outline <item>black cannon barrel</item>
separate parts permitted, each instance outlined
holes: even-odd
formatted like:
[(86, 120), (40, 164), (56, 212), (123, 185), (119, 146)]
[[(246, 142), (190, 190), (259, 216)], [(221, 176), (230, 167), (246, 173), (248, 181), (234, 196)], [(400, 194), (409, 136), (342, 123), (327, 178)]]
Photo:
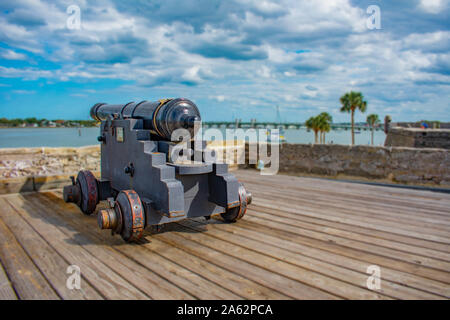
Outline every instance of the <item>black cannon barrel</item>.
[(175, 99), (165, 99), (153, 102), (143, 101), (138, 103), (132, 102), (125, 104), (120, 104), (114, 105), (102, 103), (95, 104), (91, 109), (90, 113), (92, 118), (98, 121), (103, 121), (109, 118), (121, 118), (125, 119), (129, 118), (140, 119), (144, 119), (144, 127), (151, 130), (153, 134), (155, 134), (164, 139), (171, 140), (171, 136), (174, 131), (181, 128), (188, 130), (193, 138), (194, 132), (194, 125), (196, 121), (201, 121), (201, 117), (197, 107), (191, 100), (181, 98)]

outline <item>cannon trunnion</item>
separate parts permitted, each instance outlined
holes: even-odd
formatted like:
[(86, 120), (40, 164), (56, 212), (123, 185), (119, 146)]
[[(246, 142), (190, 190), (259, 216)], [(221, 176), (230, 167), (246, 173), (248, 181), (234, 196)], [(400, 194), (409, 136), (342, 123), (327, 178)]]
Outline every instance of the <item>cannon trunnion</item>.
[(194, 103), (186, 99), (169, 99), (156, 102), (131, 103), (124, 105), (96, 104), (91, 110), (91, 117), (101, 121), (99, 141), (101, 142), (101, 177), (98, 181), (91, 172), (84, 170), (79, 172), (76, 179), (72, 178), (72, 184), (63, 188), (64, 201), (76, 203), (84, 214), (93, 214), (99, 201), (108, 200), (109, 209), (99, 210), (97, 218), (99, 227), (103, 229), (111, 229), (113, 234), (120, 234), (125, 241), (129, 242), (138, 240), (147, 226), (158, 225), (195, 217), (209, 217), (220, 214), (226, 222), (235, 222), (243, 217), (251, 200), (251, 196), (233, 174), (229, 173), (227, 164), (205, 161), (206, 143), (201, 140), (200, 147), (195, 149), (188, 161), (173, 161), (170, 151), (177, 147), (178, 141), (170, 141), (172, 133), (179, 128), (194, 136), (194, 125), (200, 121), (200, 115)]

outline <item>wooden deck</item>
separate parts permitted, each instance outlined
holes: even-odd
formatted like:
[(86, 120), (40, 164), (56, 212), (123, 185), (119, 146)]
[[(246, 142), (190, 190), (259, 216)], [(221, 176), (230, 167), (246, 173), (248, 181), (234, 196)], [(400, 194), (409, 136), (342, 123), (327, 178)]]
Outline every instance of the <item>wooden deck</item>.
[[(141, 244), (125, 244), (120, 237), (98, 229), (95, 216), (84, 216), (75, 205), (64, 203), (59, 190), (36, 193), (4, 195), (0, 197), (0, 299), (288, 299), (449, 299), (450, 293), (450, 194), (286, 176), (260, 176), (254, 171), (238, 171), (237, 175), (253, 194), (253, 203), (244, 219), (234, 224), (225, 224), (218, 220), (188, 220), (166, 226), (160, 233), (147, 233)], [(80, 290), (69, 290), (66, 286), (68, 275), (65, 271), (70, 264), (80, 266), (82, 278)], [(371, 265), (378, 265), (381, 271), (381, 289), (375, 292), (367, 288), (367, 268)]]

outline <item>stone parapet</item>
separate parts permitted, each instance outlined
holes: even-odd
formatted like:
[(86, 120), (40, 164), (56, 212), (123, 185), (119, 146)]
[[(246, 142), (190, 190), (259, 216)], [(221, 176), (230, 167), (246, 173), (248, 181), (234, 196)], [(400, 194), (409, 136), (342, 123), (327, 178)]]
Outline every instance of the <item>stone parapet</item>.
[(411, 128), (391, 127), (387, 135), (385, 142), (385, 147), (400, 147), (423, 148), (435, 148), (450, 149), (450, 129), (429, 129)]

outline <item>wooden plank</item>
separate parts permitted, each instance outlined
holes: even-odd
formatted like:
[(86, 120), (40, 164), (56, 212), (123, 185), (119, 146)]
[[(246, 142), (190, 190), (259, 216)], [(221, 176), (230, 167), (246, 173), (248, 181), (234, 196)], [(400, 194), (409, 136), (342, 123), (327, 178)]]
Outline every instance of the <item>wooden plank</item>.
[(241, 275), (262, 285), (289, 296), (294, 299), (340, 299), (337, 296), (327, 293), (321, 291), (297, 281), (289, 279), (278, 274), (251, 264), (219, 251), (190, 240), (181, 236), (180, 233), (172, 232), (168, 232), (163, 234), (153, 235), (153, 236), (171, 245), (181, 249), (193, 255), (212, 261), (216, 264), (226, 269)]
[[(74, 210), (73, 206), (54, 196), (50, 199), (46, 196), (53, 195), (46, 191), (45, 195), (41, 193), (30, 195), (25, 197), (29, 202), (39, 207), (48, 215), (53, 216), (60, 221), (60, 226), (68, 230), (79, 241), (80, 245), (103, 262), (109, 267), (145, 293), (153, 299), (192, 299), (193, 297), (187, 293), (139, 264), (119, 252), (115, 247), (124, 245), (123, 241), (117, 237), (111, 237), (110, 233), (102, 232), (98, 229), (93, 217), (87, 216), (80, 213), (79, 209)], [(98, 245), (84, 245), (93, 242), (98, 243)]]
[(374, 244), (366, 243), (335, 236), (302, 228), (298, 222), (294, 221), (290, 221), (282, 218), (271, 216), (271, 219), (254, 215), (248, 215), (247, 220), (268, 225), (286, 225), (286, 230), (294, 230), (307, 237), (321, 241), (333, 243), (340, 246), (347, 247), (365, 252), (374, 253), (378, 255), (407, 262), (411, 264), (423, 266), (443, 271), (447, 271), (450, 270), (450, 263), (445, 261), (435, 259), (427, 257), (382, 247), (375, 242)]
[[(166, 232), (151, 235), (147, 233), (139, 245), (124, 244), (120, 237), (111, 237), (108, 231), (98, 231), (94, 217), (81, 214), (75, 205), (63, 203), (61, 191), (0, 197), (0, 207), (6, 208), (0, 215), (0, 220), (13, 236), (19, 246), (58, 296), (72, 298), (57, 289), (63, 284), (62, 274), (55, 273), (59, 267), (78, 259), (85, 264), (82, 268), (83, 282), (106, 298), (117, 297), (123, 285), (128, 291), (126, 296), (135, 298), (174, 299), (242, 299), (333, 299), (340, 298), (363, 299), (431, 299), (450, 298), (450, 216), (449, 211), (450, 197), (427, 192), (375, 187), (367, 188), (352, 184), (283, 176), (263, 177), (238, 172), (254, 196), (254, 203), (244, 219), (235, 224), (225, 224), (218, 221), (188, 220), (167, 226)], [(366, 289), (367, 265), (380, 265), (382, 272), (382, 289), (377, 292)], [(103, 282), (104, 278), (100, 271), (115, 279), (111, 293)], [(87, 276), (83, 271), (88, 266), (95, 271)], [(44, 262), (44, 254), (49, 254), (51, 258)], [(409, 215), (410, 206), (418, 207)], [(4, 255), (0, 251), (0, 262)]]
[(34, 186), (32, 177), (17, 177), (13, 178), (0, 178), (0, 195), (22, 192), (28, 192), (33, 191)]
[[(384, 186), (355, 183), (351, 183), (337, 180), (320, 179), (301, 177), (292, 177), (292, 182), (300, 180), (306, 184), (310, 185), (314, 188), (317, 187), (321, 189), (330, 189), (337, 193), (347, 193), (349, 192), (366, 196), (381, 195), (386, 198), (392, 200), (407, 201), (410, 199), (414, 199), (414, 201), (420, 201), (431, 205), (438, 204), (450, 201), (450, 197), (448, 193), (434, 192), (427, 190), (419, 190), (407, 188), (401, 188), (388, 186)], [(279, 175), (281, 180), (285, 179), (287, 175)]]
[[(314, 199), (319, 198), (326, 199), (335, 196), (339, 199), (344, 199), (350, 203), (355, 200), (361, 199), (367, 202), (372, 202), (377, 201), (381, 206), (386, 202), (394, 204), (400, 207), (407, 208), (414, 204), (418, 204), (417, 208), (427, 214), (436, 211), (436, 214), (448, 216), (445, 209), (450, 203), (450, 194), (436, 193), (428, 191), (422, 191), (358, 184), (316, 179), (311, 179), (288, 176), (284, 175), (272, 176), (260, 176), (256, 174), (244, 174), (246, 183), (260, 187), (277, 185), (279, 187), (273, 189), (273, 191), (291, 191), (301, 195), (304, 193), (310, 194)], [(238, 171), (238, 176), (243, 174)], [(383, 198), (383, 202), (378, 201)]]
[[(281, 248), (302, 254), (325, 262), (354, 270), (362, 273), (366, 273), (367, 267), (374, 264), (364, 256), (352, 256), (348, 257), (339, 253), (335, 253), (324, 247), (317, 248), (300, 242), (296, 236), (288, 232), (281, 230), (258, 225), (242, 220), (237, 224), (233, 225), (234, 228), (233, 233), (239, 233), (247, 237), (251, 237), (256, 240), (259, 240), (265, 243), (276, 244)], [(406, 271), (415, 271), (415, 269), (410, 270), (406, 269), (401, 271), (390, 268), (386, 265), (381, 265), (382, 269), (385, 270), (383, 278), (396, 283), (446, 297), (450, 295), (450, 286), (444, 283), (426, 278), (421, 277), (412, 273)], [(222, 228), (229, 226), (218, 221), (219, 226)], [(215, 219), (209, 222), (214, 223)], [(265, 236), (261, 237), (262, 232)]]
[[(316, 290), (317, 294), (321, 292), (330, 292), (343, 298), (366, 299), (378, 299), (387, 298), (375, 292), (371, 292), (367, 290), (362, 290), (357, 287), (335, 279), (329, 278), (307, 269), (294, 266), (279, 259), (275, 259), (269, 256), (260, 254), (252, 250), (247, 250), (230, 242), (223, 241), (213, 237), (204, 232), (195, 233), (183, 231), (187, 229), (182, 226), (181, 229), (170, 229), (170, 235), (175, 234), (179, 235), (183, 238), (188, 239), (197, 243), (238, 259), (243, 263), (247, 263), (251, 264), (253, 269), (256, 266), (282, 276), (302, 283), (310, 287), (309, 291)], [(169, 236), (169, 231), (163, 237)]]
[(66, 272), (69, 265), (47, 242), (43, 240), (25, 220), (18, 214), (14, 210), (7, 201), (7, 197), (0, 200), (0, 206), (2, 209), (0, 212), (0, 217), (10, 230), (12, 230), (17, 240), (28, 255), (43, 274), (60, 297), (64, 299), (98, 299), (102, 297), (88, 284), (84, 284), (80, 290), (75, 289), (71, 290), (67, 288), (66, 283), (68, 275)]
[(440, 212), (424, 209), (418, 204), (414, 207), (394, 204), (390, 201), (381, 197), (367, 199), (363, 199), (355, 195), (348, 195), (347, 198), (340, 196), (335, 196), (327, 190), (323, 191), (318, 195), (310, 191), (302, 192), (284, 187), (274, 191), (270, 186), (254, 185), (250, 184), (248, 187), (257, 190), (257, 195), (261, 197), (268, 195), (272, 198), (275, 197), (280, 200), (288, 198), (303, 206), (306, 205), (312, 208), (316, 208), (320, 205), (324, 205), (328, 207), (332, 207), (343, 213), (356, 212), (358, 216), (381, 217), (393, 221), (409, 219), (408, 221), (421, 226), (423, 223), (428, 224), (432, 227), (437, 227), (433, 223), (440, 222), (447, 226), (450, 225), (450, 216), (446, 214), (447, 208), (443, 207)]
[(275, 202), (262, 198), (254, 197), (255, 203), (274, 210), (278, 210), (282, 209), (296, 214), (300, 212), (304, 215), (316, 218), (339, 222), (364, 227), (371, 229), (379, 230), (425, 240), (439, 242), (448, 245), (450, 244), (450, 240), (447, 235), (439, 236), (433, 234), (435, 233), (425, 233), (416, 228), (413, 230), (404, 224), (382, 223), (380, 220), (367, 218), (363, 219), (359, 217), (350, 217), (347, 215), (342, 215), (335, 211), (331, 214), (329, 212), (309, 211), (304, 209), (300, 211), (299, 206), (295, 206), (290, 205), (285, 200), (282, 207)]
[(380, 238), (345, 231), (332, 227), (325, 227), (311, 223), (304, 222), (296, 217), (299, 216), (284, 212), (277, 212), (276, 214), (263, 212), (258, 210), (252, 210), (258, 218), (284, 223), (314, 232), (316, 232), (327, 235), (358, 242), (372, 246), (380, 247), (400, 251), (400, 255), (407, 254), (414, 254), (414, 261), (421, 261), (425, 258), (434, 262), (444, 260), (441, 262), (450, 262), (450, 253), (447, 253), (435, 250), (423, 248)]
[[(428, 290), (432, 293), (440, 294), (445, 296), (448, 292), (447, 291), (448, 287), (445, 287), (445, 284), (432, 280), (428, 278), (422, 278), (413, 274), (413, 269), (409, 268), (405, 269), (409, 272), (398, 271), (403, 267), (408, 266), (401, 263), (399, 264), (394, 258), (392, 261), (386, 260), (394, 263), (394, 267), (398, 268), (399, 270), (388, 268), (385, 266), (383, 266), (383, 271), (386, 267), (390, 272), (393, 272), (399, 278), (397, 279), (402, 285), (402, 280), (406, 287), (410, 283), (420, 287), (424, 287), (424, 291)], [(424, 246), (430, 245), (432, 249), (436, 248), (441, 250), (444, 254), (448, 247), (444, 244), (440, 243), (436, 243), (429, 241), (421, 239), (412, 238), (407, 236), (399, 235), (390, 233), (386, 231), (379, 231), (382, 236), (387, 237), (392, 237), (395, 239), (400, 239), (404, 241), (408, 241), (411, 239)], [(358, 226), (325, 220), (321, 218), (315, 218), (307, 217), (312, 224), (318, 225), (318, 222), (323, 223), (324, 221), (330, 225), (327, 225), (337, 232), (339, 232), (339, 228), (332, 228), (336, 225), (354, 228), (358, 228), (361, 232), (362, 229), (368, 235), (376, 230)], [(350, 252), (350, 257), (345, 256), (339, 256), (340, 257), (345, 260), (346, 259), (350, 260), (357, 261), (356, 256), (353, 252)], [(270, 209), (266, 210), (277, 215), (281, 212), (277, 210)], [(408, 247), (407, 246), (402, 249), (408, 248), (413, 253), (417, 253), (412, 246)], [(329, 255), (333, 253), (323, 249), (319, 249)], [(429, 281), (432, 285), (428, 287), (425, 285)], [(428, 252), (430, 254), (434, 251), (423, 251), (424, 252)], [(366, 259), (368, 255), (363, 255), (364, 259)], [(386, 261), (383, 256), (381, 261)], [(384, 242), (385, 245), (389, 245), (388, 242)], [(253, 194), (258, 194), (258, 189), (257, 191)], [(271, 230), (274, 228), (270, 227), (271, 228), (266, 230)], [(237, 225), (241, 226), (241, 222)], [(359, 238), (364, 242), (363, 238)], [(395, 242), (392, 246), (396, 246)], [(404, 243), (402, 244), (408, 245), (408, 243)], [(445, 256), (440, 256), (446, 258), (447, 256), (443, 255)], [(403, 242), (397, 241), (401, 244)], [(315, 249), (314, 246), (310, 248)], [(252, 209), (251, 212), (255, 212)], [(322, 231), (326, 231), (323, 228)], [(255, 207), (253, 205), (251, 208)], [(346, 249), (345, 247), (342, 249)], [(338, 256), (337, 254), (334, 256)], [(392, 283), (396, 283), (395, 281)], [(420, 246), (419, 249), (420, 252)]]
[(39, 300), (41, 299), (50, 300), (60, 299), (53, 289), (17, 241), (12, 233), (1, 219), (0, 221), (0, 259), (11, 282), (17, 294), (20, 299), (27, 299)]
[(77, 243), (76, 238), (71, 237), (57, 228), (59, 221), (49, 216), (43, 214), (41, 210), (32, 206), (21, 196), (17, 194), (17, 197), (7, 199), (16, 209), (17, 213), (35, 229), (47, 242), (52, 244), (53, 248), (67, 261), (72, 265), (77, 265), (81, 270), (81, 275), (104, 297), (108, 299), (148, 299), (149, 297), (133, 286), (125, 279), (121, 277), (109, 268), (96, 257), (92, 255)]
[[(65, 212), (67, 215), (72, 214), (74, 218), (71, 222), (71, 227), (75, 227), (81, 233), (95, 237), (99, 247), (104, 243), (104, 251), (109, 245), (122, 254), (122, 261), (129, 260), (134, 263), (134, 260), (144, 267), (138, 275), (137, 282), (141, 274), (146, 277), (150, 274), (157, 274), (160, 279), (155, 279), (155, 283), (147, 288), (153, 290), (155, 295), (168, 300), (174, 293), (166, 292), (158, 292), (167, 285), (174, 292), (179, 292), (181, 289), (189, 294), (183, 294), (183, 298), (190, 298), (197, 297), (203, 299), (240, 299), (240, 296), (214, 283), (204, 279), (203, 270), (197, 270), (197, 272), (192, 272), (177, 262), (173, 262), (164, 258), (156, 252), (149, 251), (145, 246), (139, 246), (132, 244), (125, 244), (120, 237), (111, 237), (109, 232), (99, 230), (93, 218), (82, 215), (77, 208), (70, 204), (66, 204), (60, 199), (55, 199), (49, 192), (39, 196), (41, 199), (33, 201), (34, 205), (39, 205), (43, 201), (42, 197), (49, 197), (46, 201), (45, 205), (50, 207), (52, 212)], [(116, 269), (116, 264), (111, 262), (110, 266)], [(64, 206), (63, 211), (59, 205)], [(32, 201), (32, 196), (27, 197)]]
[[(303, 209), (320, 210), (326, 207), (329, 211), (338, 212), (342, 215), (355, 216), (363, 218), (378, 219), (382, 224), (388, 222), (397, 226), (399, 224), (403, 227), (402, 223), (408, 220), (408, 226), (415, 227), (419, 227), (425, 230), (432, 230), (431, 234), (438, 230), (440, 234), (449, 235), (450, 219), (444, 216), (421, 215), (416, 208), (412, 209), (408, 208), (408, 211), (402, 213), (404, 207), (395, 207), (387, 209), (379, 207), (376, 202), (352, 203), (343, 198), (337, 199), (333, 199), (327, 196), (327, 199), (317, 200), (311, 199), (315, 197), (310, 195), (288, 194), (280, 194), (269, 189), (262, 190), (258, 189), (257, 198), (275, 199), (279, 202), (290, 201), (291, 205), (296, 205)], [(380, 202), (385, 200), (379, 199)]]
[(17, 300), (17, 296), (8, 278), (1, 262), (0, 260), (0, 300)]
[(299, 192), (304, 191), (314, 192), (315, 194), (319, 195), (321, 191), (329, 191), (333, 192), (341, 197), (348, 197), (349, 194), (371, 198), (380, 196), (391, 201), (397, 201), (406, 207), (409, 199), (414, 199), (415, 202), (419, 201), (428, 206), (426, 209), (433, 210), (434, 205), (442, 205), (450, 201), (450, 197), (448, 194), (432, 192), (431, 191), (397, 188), (386, 186), (375, 186), (371, 185), (345, 182), (341, 181), (292, 176), (282, 174), (274, 176), (260, 176), (257, 172), (245, 171), (238, 171), (237, 176), (249, 183), (268, 185), (273, 185), (278, 184), (284, 188), (298, 190)]
[(189, 270), (184, 267), (181, 262), (175, 263), (150, 250), (146, 250), (142, 246), (135, 245), (123, 249), (122, 253), (138, 262), (167, 280), (186, 291), (197, 299), (207, 300), (212, 299), (217, 299), (221, 300), (226, 299), (243, 299), (240, 296), (204, 278), (200, 275)]
[(264, 233), (267, 229), (275, 232), (277, 236), (315, 248), (335, 253), (342, 256), (357, 259), (368, 262), (372, 265), (384, 266), (393, 269), (406, 272), (445, 283), (450, 283), (450, 273), (425, 267), (418, 264), (410, 263), (394, 258), (379, 255), (375, 252), (365, 251), (358, 250), (350, 247), (345, 247), (336, 243), (312, 238), (305, 236), (302, 231), (295, 227), (280, 223), (272, 222), (256, 218), (249, 215), (245, 217), (245, 221), (240, 221), (241, 225), (258, 230)]
[[(196, 220), (179, 222), (183, 225), (194, 228), (198, 225), (206, 225), (215, 231), (207, 233), (222, 240), (232, 242), (263, 254), (269, 254), (273, 257), (297, 265), (358, 285), (365, 288), (368, 275), (366, 271), (370, 264), (366, 262), (350, 259), (321, 250), (308, 247), (264, 232), (264, 237), (261, 237), (261, 232), (255, 231), (239, 223), (233, 224), (224, 223), (218, 220), (204, 222)], [(383, 267), (382, 286), (381, 294), (401, 299), (433, 299), (446, 297), (450, 299), (450, 286), (442, 283), (407, 274)]]
[[(396, 204), (389, 200), (377, 195), (372, 195), (369, 197), (363, 197), (353, 194), (348, 194), (344, 196), (340, 194), (336, 194), (329, 190), (319, 190), (321, 191), (305, 190), (300, 191), (295, 187), (291, 187), (283, 185), (272, 190), (271, 185), (264, 185), (256, 184), (247, 184), (248, 188), (256, 189), (257, 193), (261, 195), (266, 194), (283, 198), (291, 198), (296, 202), (306, 203), (312, 205), (322, 203), (328, 206), (334, 206), (344, 212), (354, 207), (361, 207), (375, 215), (379, 215), (394, 219), (400, 217), (411, 217), (417, 219), (424, 218), (428, 218), (428, 220), (437, 219), (449, 222), (448, 208), (444, 204), (438, 211), (424, 208), (422, 202), (418, 202), (413, 199), (407, 204), (404, 203)], [(364, 213), (357, 210), (356, 214)]]
[(188, 269), (194, 272), (201, 272), (202, 275), (209, 280), (216, 283), (225, 288), (246, 299), (261, 299), (284, 300), (290, 299), (290, 297), (261, 285), (238, 274), (229, 271), (205, 260), (187, 253), (180, 249), (170, 245), (156, 238), (152, 238), (151, 243), (141, 244), (144, 246), (174, 262), (178, 263), (182, 261), (184, 266)]
[[(59, 198), (49, 192), (38, 196), (41, 198), (47, 198), (38, 200), (43, 201), (50, 206), (53, 204), (55, 211), (71, 213), (72, 216), (76, 218), (72, 220), (73, 225), (79, 221), (80, 228), (85, 233), (100, 235), (99, 240), (105, 242), (105, 244), (112, 244), (115, 249), (120, 250), (123, 248), (123, 252), (128, 252), (129, 248), (126, 247), (137, 247), (134, 245), (130, 245), (124, 244), (122, 239), (119, 237), (115, 237), (113, 242), (111, 242), (111, 237), (109, 233), (99, 231), (97, 226), (89, 217), (83, 216), (80, 217), (79, 209), (75, 208), (68, 204), (66, 204)], [(219, 286), (216, 291), (213, 284), (209, 284), (210, 290), (213, 290), (217, 292), (216, 299), (231, 298), (240, 298), (236, 295), (232, 295), (228, 292), (222, 292)], [(171, 284), (162, 277), (159, 277), (151, 287), (152, 290), (157, 292), (165, 283)], [(140, 246), (137, 246), (140, 255), (143, 256), (148, 255), (147, 250), (144, 250), (145, 243)], [(203, 294), (201, 296), (206, 299), (212, 296), (209, 292), (205, 291), (206, 287), (202, 289)], [(181, 257), (171, 265), (176, 266), (179, 261), (185, 261), (185, 257)], [(142, 274), (151, 273), (153, 274), (153, 271), (143, 268)], [(166, 268), (170, 261), (167, 261), (161, 265), (161, 268)], [(171, 285), (170, 290), (172, 291), (176, 290), (180, 291), (180, 289)], [(170, 297), (170, 292), (166, 292), (164, 298), (166, 299)], [(194, 297), (185, 293), (184, 298), (192, 298)], [(197, 280), (200, 280), (203, 275), (203, 270), (201, 270), (202, 275), (198, 275)], [(172, 281), (175, 275), (168, 278)], [(160, 256), (159, 261), (164, 261)], [(179, 274), (185, 271), (178, 271)], [(83, 220), (91, 220), (89, 221), (80, 221)], [(155, 259), (149, 260), (153, 262)], [(196, 270), (197, 274), (200, 270)], [(197, 283), (194, 287), (198, 287)], [(182, 289), (189, 291), (189, 287), (188, 289)], [(150, 248), (153, 244), (153, 243), (150, 244)], [(129, 260), (128, 258), (124, 257), (125, 259)], [(189, 278), (193, 278), (191, 275)]]
[[(450, 246), (440, 243), (410, 237), (391, 233), (348, 224), (321, 219), (311, 217), (300, 214), (296, 214), (286, 211), (278, 211), (277, 215), (295, 218), (297, 220), (319, 226), (326, 227), (330, 227), (336, 229), (350, 232), (356, 234), (373, 237), (381, 239), (393, 241), (399, 243), (408, 244), (420, 249), (420, 248), (431, 249), (440, 252), (450, 253)], [(251, 212), (258, 212), (273, 213), (273, 210), (253, 203), (251, 207)]]
[[(246, 180), (246, 181), (253, 178), (270, 179), (278, 179), (287, 183), (295, 183), (301, 181), (305, 184), (310, 184), (318, 187), (327, 188), (344, 188), (349, 190), (352, 189), (358, 190), (361, 188), (361, 184), (345, 181), (338, 179), (330, 179), (313, 177), (309, 176), (290, 174), (285, 172), (281, 172), (276, 175), (266, 175), (262, 176), (258, 170), (240, 170), (236, 172), (237, 176)], [(363, 185), (365, 189), (370, 190), (370, 192), (376, 191), (383, 192), (396, 196), (427, 193), (432, 198), (440, 198), (440, 194), (421, 190), (406, 188), (399, 188), (395, 185), (391, 186), (383, 186), (366, 184), (368, 185)]]
[(35, 176), (33, 177), (34, 187), (34, 191), (39, 191), (51, 189), (61, 188), (61, 189), (66, 185), (70, 185), (71, 183), (70, 175), (65, 174), (63, 175), (59, 175), (39, 176)]

